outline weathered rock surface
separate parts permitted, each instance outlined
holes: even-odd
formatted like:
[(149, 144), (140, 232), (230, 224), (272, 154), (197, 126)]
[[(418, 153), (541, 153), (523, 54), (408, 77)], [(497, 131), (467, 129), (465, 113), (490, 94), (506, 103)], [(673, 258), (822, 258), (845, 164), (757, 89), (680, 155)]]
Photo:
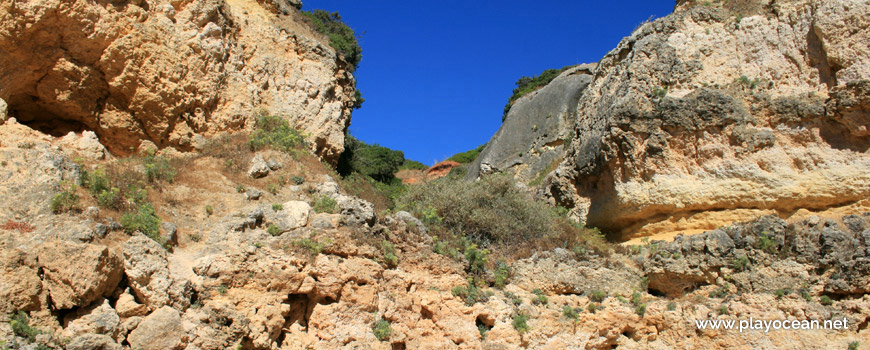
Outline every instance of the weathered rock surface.
[(146, 350), (167, 350), (180, 349), (184, 348), (184, 340), (186, 339), (179, 312), (171, 307), (164, 306), (143, 319), (127, 338), (132, 348)]
[(168, 305), (182, 309), (189, 306), (190, 282), (178, 279), (171, 275), (167, 260), (168, 253), (162, 246), (153, 240), (141, 234), (137, 234), (124, 243), (123, 249), (125, 272), (129, 284), (138, 299), (152, 310)]
[[(581, 78), (567, 72), (537, 92), (517, 101), (504, 124), (479, 158), (481, 172), (508, 171), (527, 181), (542, 176), (544, 193), (554, 204), (568, 207), (575, 218), (623, 237), (630, 233), (636, 236), (678, 231), (702, 231), (768, 214), (789, 213), (799, 209), (819, 210), (849, 205), (869, 206), (864, 200), (870, 196), (870, 137), (870, 51), (864, 43), (870, 40), (870, 5), (861, 0), (752, 2), (728, 3), (685, 1), (674, 14), (640, 26), (599, 62), (588, 85), (580, 94)], [(537, 111), (538, 102), (552, 90), (564, 97), (545, 105), (554, 115)], [(567, 149), (559, 166), (547, 168), (555, 158), (558, 163), (563, 145)], [(542, 147), (567, 135), (570, 141)], [(570, 76), (578, 80), (572, 85), (564, 85)], [(539, 135), (547, 134), (547, 141), (537, 142)], [(562, 123), (560, 115), (571, 119)]]
[(62, 241), (49, 241), (38, 247), (38, 263), (43, 275), (43, 284), (50, 294), (52, 302), (55, 308), (61, 310), (88, 305), (99, 298), (110, 295), (121, 280), (124, 266), (121, 258), (104, 246), (88, 244), (79, 244)]
[(287, 118), (294, 125), (311, 134), (312, 148), (324, 159), (334, 161), (342, 151), (344, 138), (354, 103), (355, 81), (347, 65), (329, 45), (328, 39), (312, 32), (301, 20), (300, 15), (283, 1), (268, 2), (211, 0), (139, 1), (118, 4), (83, 2), (3, 0), (0, 4), (0, 77), (0, 98), (6, 101), (10, 115), (33, 127), (58, 136), (74, 131), (92, 130), (112, 153), (127, 154), (145, 138), (161, 147), (192, 148), (192, 140), (198, 135), (209, 136), (221, 131), (251, 128), (258, 110)]
[(592, 79), (595, 64), (585, 64), (570, 68), (561, 74), (543, 88), (528, 94), (515, 101), (502, 125), (470, 167), (466, 178), (473, 179), (495, 172), (510, 172), (527, 183), (554, 170), (556, 165), (563, 159), (567, 143), (574, 138), (571, 130), (577, 113), (576, 107), (581, 96)]

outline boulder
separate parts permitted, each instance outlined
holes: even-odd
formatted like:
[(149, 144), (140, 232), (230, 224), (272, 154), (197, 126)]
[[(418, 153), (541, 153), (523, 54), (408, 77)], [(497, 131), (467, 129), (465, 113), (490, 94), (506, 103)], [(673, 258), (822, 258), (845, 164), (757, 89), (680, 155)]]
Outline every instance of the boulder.
[(158, 309), (143, 319), (133, 331), (128, 335), (127, 340), (133, 349), (150, 350), (171, 350), (183, 348), (186, 337), (182, 324), (180, 315), (178, 311), (167, 306)]
[(8, 118), (8, 112), (7, 110), (8, 106), (6, 102), (1, 97), (0, 99), (0, 125), (4, 124), (5, 122)]
[(124, 243), (123, 248), (124, 263), (127, 279), (131, 289), (135, 293), (136, 297), (152, 310), (156, 309), (165, 305), (169, 305), (183, 309), (189, 306), (189, 298), (191, 291), (190, 281), (176, 278), (170, 274), (168, 263), (168, 253), (162, 246), (153, 240), (141, 234), (137, 234)]
[(39, 265), (43, 272), (43, 282), (48, 290), (55, 308), (63, 310), (88, 305), (101, 297), (110, 295), (116, 288), (121, 279), (124, 267), (123, 260), (104, 246), (76, 243), (65, 241), (49, 241), (39, 246), (38, 251), (38, 257)]
[(76, 310), (75, 312), (64, 317), (64, 322), (67, 326), (64, 330), (74, 336), (88, 334), (105, 334), (113, 337), (117, 334), (120, 324), (120, 316), (112, 307), (107, 299), (103, 299), (102, 302), (95, 303), (85, 308)]
[(256, 155), (251, 161), (249, 169), (247, 173), (250, 177), (257, 178), (261, 178), (267, 176), (270, 170), (269, 166), (265, 160), (262, 155)]
[(369, 226), (374, 225), (377, 219), (374, 209), (374, 205), (369, 202), (359, 198), (343, 195), (337, 195), (335, 198), (339, 212), (341, 216), (341, 223), (350, 226), (357, 226), (365, 224)]
[(66, 350), (122, 350), (123, 348), (120, 344), (116, 343), (111, 337), (103, 334), (85, 334), (72, 338), (66, 346)]

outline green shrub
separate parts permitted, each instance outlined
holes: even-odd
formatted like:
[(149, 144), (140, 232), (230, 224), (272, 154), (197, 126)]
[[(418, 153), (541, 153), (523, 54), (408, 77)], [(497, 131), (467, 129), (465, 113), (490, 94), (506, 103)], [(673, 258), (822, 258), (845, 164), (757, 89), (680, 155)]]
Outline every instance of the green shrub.
[(600, 305), (599, 305), (595, 303), (591, 303), (587, 305), (587, 311), (594, 314), (598, 310), (600, 309)]
[(468, 307), (480, 302), (487, 302), (492, 293), (481, 290), (476, 284), (473, 278), (468, 278), (466, 286), (459, 286), (452, 288), (451, 292), (453, 296), (459, 297), (463, 299)]
[(424, 164), (420, 162), (408, 159), (405, 159), (403, 163), (399, 166), (398, 170), (427, 170), (429, 167)]
[(777, 289), (774, 293), (777, 299), (781, 299), (785, 296), (789, 295), (791, 292), (790, 290), (786, 289)]
[(729, 314), (729, 310), (727, 306), (725, 305), (720, 305), (720, 306), (717, 311), (721, 315), (727, 315)]
[(315, 202), (313, 206), (313, 210), (318, 213), (327, 213), (332, 214), (336, 212), (337, 202), (333, 199), (326, 196), (322, 196)]
[(750, 263), (748, 257), (744, 256), (739, 256), (732, 262), (732, 266), (735, 270), (740, 271), (744, 271), (749, 267)]
[(631, 303), (635, 305), (640, 305), (642, 300), (642, 296), (640, 292), (636, 291), (632, 294), (631, 301)]
[[(317, 9), (310, 12), (302, 11), (300, 13), (305, 16), (307, 22), (317, 31), (329, 37), (331, 46), (339, 53), (343, 55), (346, 61), (351, 65), (350, 69), (351, 73), (358, 65), (362, 56), (362, 49), (359, 45), (353, 30), (343, 22), (341, 17), (338, 12), (330, 13), (326, 11)], [(361, 99), (361, 94), (358, 98)]]
[(79, 201), (79, 196), (75, 192), (75, 186), (73, 185), (59, 193), (55, 194), (52, 198), (50, 204), (50, 208), (53, 213), (58, 214), (65, 212), (80, 210)]
[(149, 203), (140, 205), (137, 210), (125, 213), (121, 216), (120, 222), (125, 231), (129, 233), (139, 231), (161, 244), (163, 244), (161, 237), (159, 235), (159, 226), (161, 222), (160, 218), (157, 216), (154, 207)]
[(513, 305), (518, 306), (522, 304), (522, 298), (510, 292), (504, 292), (505, 297), (509, 299), (513, 304)]
[(228, 288), (226, 285), (222, 284), (218, 287), (218, 293), (222, 295), (224, 295), (228, 292)]
[(267, 190), (270, 194), (275, 195), (277, 194), (278, 190), (278, 184), (274, 183), (271, 183), (267, 185)]
[(210, 205), (206, 205), (205, 210), (208, 216), (209, 216), (213, 215), (214, 211), (213, 207)]
[(354, 173), (359, 173), (363, 175), (368, 176), (380, 182), (390, 183), (401, 165), (405, 163), (404, 152), (394, 150), (375, 144), (368, 144), (349, 135), (345, 139), (345, 149), (339, 159), (337, 166), (338, 173), (343, 176), (348, 176)]
[(10, 325), (14, 334), (17, 336), (25, 338), (32, 342), (35, 341), (37, 335), (41, 334), (43, 332), (29, 325), (29, 318), (27, 314), (20, 310), (17, 314), (13, 315), (10, 321)]
[(398, 259), (396, 255), (396, 249), (394, 245), (388, 241), (384, 240), (381, 245), (382, 245), (383, 255), (384, 253), (384, 259), (388, 266), (393, 267), (397, 266), (398, 262)]
[(819, 298), (819, 300), (820, 304), (825, 305), (832, 305), (833, 303), (833, 301), (829, 296), (825, 295), (824, 295)]
[(859, 348), (860, 343), (858, 341), (854, 341), (849, 343), (847, 349), (850, 350), (858, 350)]
[(291, 127), (286, 120), (278, 116), (272, 116), (261, 114), (255, 118), (255, 130), (251, 135), (248, 143), (251, 149), (255, 151), (268, 147), (280, 151), (289, 152), (294, 149), (297, 145), (304, 145), (305, 142), (304, 137), (299, 131)]
[(355, 109), (359, 109), (365, 101), (360, 90), (358, 88), (356, 91), (355, 89), (354, 99), (354, 103), (353, 108)]
[(762, 233), (758, 238), (757, 244), (756, 246), (757, 248), (769, 253), (773, 253), (776, 249), (777, 245), (774, 239), (771, 235), (766, 232), (762, 232)]
[(605, 246), (604, 238), (592, 230), (581, 229), (563, 217), (559, 217), (555, 209), (533, 198), (527, 193), (517, 187), (512, 177), (500, 175), (492, 175), (475, 182), (469, 182), (459, 179), (444, 178), (411, 187), (399, 198), (397, 205), (414, 213), (430, 226), (440, 219), (440, 225), (449, 232), (459, 232), (481, 246), (495, 244), (514, 249), (521, 244), (544, 244), (548, 240), (558, 244), (583, 245), (603, 250)]
[(291, 180), (294, 184), (299, 185), (303, 184), (305, 182), (305, 178), (297, 175), (292, 177)]
[(507, 284), (509, 279), (511, 275), (511, 270), (509, 265), (503, 260), (499, 260), (496, 264), (495, 268), (493, 272), (494, 276), (494, 286), (499, 289), (502, 289)]
[(667, 309), (668, 311), (672, 311), (676, 310), (676, 306), (677, 306), (675, 302), (669, 302), (667, 305)]
[(645, 314), (647, 307), (647, 305), (642, 303), (642, 304), (637, 305), (635, 308), (635, 313), (641, 317), (643, 317)]
[(294, 242), (294, 245), (300, 246), (308, 250), (312, 253), (316, 255), (321, 253), (325, 249), (325, 244), (309, 238), (304, 238)]
[(390, 322), (382, 318), (381, 318), (371, 327), (375, 336), (379, 341), (383, 341), (389, 339), (392, 332), (391, 326)]
[(601, 302), (605, 299), (607, 295), (608, 294), (603, 291), (599, 290), (595, 290), (589, 295), (589, 299), (593, 301), (594, 302), (600, 303)]
[(143, 158), (143, 166), (144, 164), (146, 178), (149, 183), (155, 183), (159, 181), (164, 181), (172, 183), (178, 172), (171, 166), (166, 158), (158, 156), (155, 156), (153, 152), (148, 152)]
[(283, 233), (279, 226), (275, 224), (270, 224), (267, 228), (267, 232), (272, 236), (279, 236)]
[(486, 271), (486, 265), (488, 261), (488, 257), (489, 251), (485, 249), (478, 249), (477, 245), (473, 244), (467, 246), (464, 254), (468, 265), (467, 268), (467, 272), (471, 273), (478, 276), (483, 275)]
[(532, 300), (533, 304), (547, 305), (549, 301), (547, 296), (543, 294), (543, 290), (537, 288), (532, 291), (532, 292), (535, 296), (536, 297)]
[(518, 312), (513, 315), (512, 320), (512, 325), (515, 330), (521, 335), (529, 331), (530, 328), (527, 322), (530, 318), (529, 315), (523, 312)]
[(273, 205), (272, 203), (272, 210), (276, 212), (284, 209), (282, 204), (278, 203), (274, 203)]
[(464, 152), (455, 154), (446, 160), (451, 161), (455, 161), (459, 163), (470, 163), (474, 161), (481, 152), (486, 145), (487, 144), (483, 144), (474, 149)]
[(504, 121), (510, 109), (515, 101), (523, 96), (548, 84), (560, 74), (573, 66), (567, 66), (560, 69), (547, 69), (539, 75), (535, 77), (529, 77), (523, 76), (515, 83), (516, 87), (513, 91), (504, 109), (504, 112), (501, 120)]

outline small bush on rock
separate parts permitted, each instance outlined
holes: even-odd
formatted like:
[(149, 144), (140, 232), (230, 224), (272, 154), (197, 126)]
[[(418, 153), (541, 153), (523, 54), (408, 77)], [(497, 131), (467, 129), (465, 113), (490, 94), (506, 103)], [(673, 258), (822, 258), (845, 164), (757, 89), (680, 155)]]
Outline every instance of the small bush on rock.
[(125, 231), (129, 233), (139, 231), (161, 244), (163, 243), (159, 235), (159, 228), (161, 221), (154, 208), (149, 202), (138, 207), (138, 209), (134, 211), (125, 213), (121, 216), (120, 222)]
[(379, 341), (383, 341), (389, 339), (392, 332), (391, 326), (390, 322), (382, 318), (381, 318), (371, 327), (375, 336)]
[(278, 116), (272, 116), (261, 114), (255, 120), (255, 130), (248, 143), (251, 149), (255, 151), (268, 147), (277, 150), (288, 152), (292, 151), (297, 145), (304, 145), (304, 136), (296, 129), (292, 128), (286, 120)]
[(335, 200), (329, 197), (323, 196), (316, 201), (313, 206), (313, 210), (318, 213), (331, 213), (329, 214), (335, 213), (337, 204)]

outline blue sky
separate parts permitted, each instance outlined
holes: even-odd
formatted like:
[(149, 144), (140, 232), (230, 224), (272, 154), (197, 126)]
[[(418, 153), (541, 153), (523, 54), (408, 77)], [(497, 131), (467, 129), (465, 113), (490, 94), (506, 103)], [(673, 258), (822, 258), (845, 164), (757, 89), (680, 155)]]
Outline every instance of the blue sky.
[(361, 140), (404, 151), (406, 157), (429, 165), (487, 142), (500, 126), (503, 108), (519, 77), (536, 75), (547, 69), (597, 61), (647, 18), (665, 16), (673, 10), (674, 0), (576, 1), (453, 0), (431, 1), (385, 0), (363, 1), (335, 0), (303, 0), (304, 10), (320, 9), (339, 12), (345, 22), (361, 35), (362, 61), (355, 73), (357, 85), (366, 100), (362, 108), (353, 112), (350, 133)]

